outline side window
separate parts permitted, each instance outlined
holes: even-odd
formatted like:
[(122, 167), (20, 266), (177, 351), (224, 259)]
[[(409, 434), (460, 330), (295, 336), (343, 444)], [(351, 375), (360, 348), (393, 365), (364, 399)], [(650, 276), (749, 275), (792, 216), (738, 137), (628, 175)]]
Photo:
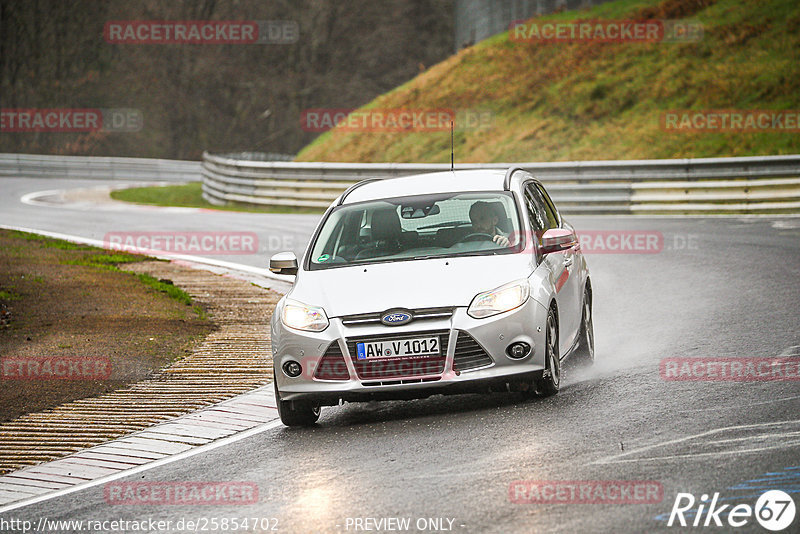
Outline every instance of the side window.
[(534, 234), (539, 235), (551, 227), (547, 213), (545, 208), (545, 204), (540, 194), (533, 184), (528, 184), (525, 188), (525, 198), (526, 208), (528, 212)]
[(560, 216), (554, 204), (547, 193), (541, 185), (535, 183), (535, 188), (539, 193), (543, 201), (548, 220), (551, 228), (556, 228), (560, 226)]

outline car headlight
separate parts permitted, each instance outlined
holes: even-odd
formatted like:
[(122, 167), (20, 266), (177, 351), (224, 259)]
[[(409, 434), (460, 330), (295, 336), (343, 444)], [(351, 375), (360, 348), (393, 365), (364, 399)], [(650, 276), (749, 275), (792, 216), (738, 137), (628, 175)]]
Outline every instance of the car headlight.
[(287, 300), (284, 305), (282, 313), (282, 321), (284, 325), (295, 329), (307, 331), (323, 331), (328, 327), (329, 323), (328, 319), (322, 307), (306, 305), (296, 301)]
[(475, 296), (467, 311), (468, 315), (474, 318), (484, 318), (515, 309), (520, 306), (528, 299), (530, 292), (530, 287), (527, 279), (515, 281), (492, 290), (481, 293)]

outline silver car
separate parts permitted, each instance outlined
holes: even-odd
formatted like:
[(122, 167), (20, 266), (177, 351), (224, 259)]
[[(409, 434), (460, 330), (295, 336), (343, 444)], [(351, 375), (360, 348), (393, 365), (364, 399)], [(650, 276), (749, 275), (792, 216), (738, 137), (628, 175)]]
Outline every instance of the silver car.
[(573, 227), (563, 219), (540, 182), (521, 168), (507, 170), (464, 170), (360, 182), (343, 193), (325, 212), (300, 263), (292, 252), (277, 253), (270, 261), (271, 272), (297, 275), (293, 288), (277, 305), (271, 323), (276, 398), (282, 422), (289, 426), (315, 424), (322, 406), (355, 401), (418, 398), (435, 394), (483, 391), (521, 391), (525, 395), (549, 396), (559, 392), (562, 360), (572, 354), (585, 363), (593, 363), (592, 290), (588, 269)]

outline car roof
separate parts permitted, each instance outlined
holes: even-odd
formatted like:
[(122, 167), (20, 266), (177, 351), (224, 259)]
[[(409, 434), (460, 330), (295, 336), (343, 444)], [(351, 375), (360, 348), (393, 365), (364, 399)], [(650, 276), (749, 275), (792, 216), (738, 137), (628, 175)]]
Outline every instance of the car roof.
[(503, 191), (506, 169), (479, 169), (477, 170), (461, 170), (421, 174), (394, 178), (381, 179), (362, 183), (345, 194), (343, 204), (349, 204), (365, 201), (406, 196), (444, 193), (451, 192), (486, 191)]

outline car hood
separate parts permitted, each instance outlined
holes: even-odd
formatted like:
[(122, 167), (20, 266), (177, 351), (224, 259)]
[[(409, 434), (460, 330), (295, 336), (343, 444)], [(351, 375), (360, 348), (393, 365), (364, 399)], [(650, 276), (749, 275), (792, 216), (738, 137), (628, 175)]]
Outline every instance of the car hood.
[(477, 256), (389, 262), (302, 272), (288, 297), (309, 305), (322, 306), (329, 317), (337, 317), (345, 315), (380, 312), (393, 308), (418, 308), (456, 306), (468, 306), (476, 294), (530, 275), (532, 266), (528, 254), (507, 254), (492, 256)]

